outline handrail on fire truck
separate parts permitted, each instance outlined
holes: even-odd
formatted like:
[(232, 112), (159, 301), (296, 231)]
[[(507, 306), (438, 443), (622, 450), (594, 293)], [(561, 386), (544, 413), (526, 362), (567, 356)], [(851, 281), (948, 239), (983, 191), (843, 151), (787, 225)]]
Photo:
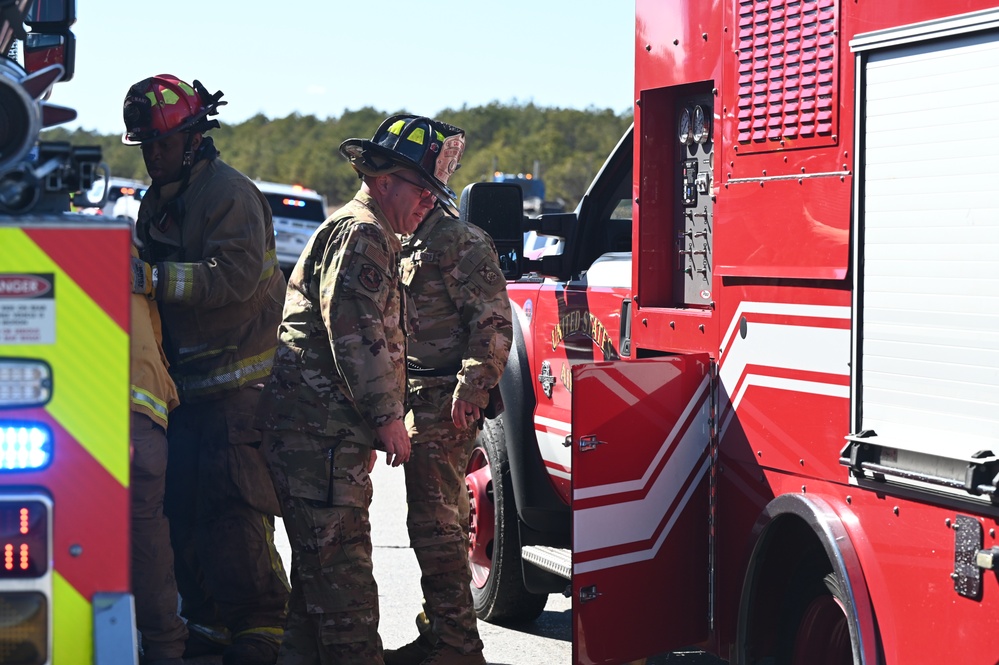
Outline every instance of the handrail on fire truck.
[(891, 478), (912, 481), (924, 484), (929, 488), (945, 488), (951, 490), (961, 490), (975, 497), (984, 496), (993, 504), (999, 503), (999, 457), (989, 450), (978, 451), (969, 457), (944, 455), (937, 452), (932, 453), (903, 447), (899, 442), (880, 442), (876, 433), (869, 430), (845, 437), (849, 442), (840, 453), (840, 464), (849, 468), (853, 477), (859, 480), (887, 481)]

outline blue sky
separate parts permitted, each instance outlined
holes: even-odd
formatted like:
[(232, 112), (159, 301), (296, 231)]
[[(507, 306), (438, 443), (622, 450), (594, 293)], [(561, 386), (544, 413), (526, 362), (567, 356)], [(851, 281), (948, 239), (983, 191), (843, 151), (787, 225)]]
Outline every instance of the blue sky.
[(188, 81), (198, 79), (211, 91), (222, 90), (228, 103), (218, 115), (223, 123), (236, 124), (258, 113), (274, 119), (296, 113), (324, 118), (368, 106), (390, 113), (402, 109), (431, 116), (446, 108), (516, 102), (567, 108), (609, 108), (618, 113), (632, 108), (634, 2), (617, 0), (582, 3), (577, 0), (509, 0), (505, 3), (452, 0), (405, 2), (398, 0), (308, 0), (268, 2), (257, 0), (172, 0), (168, 3), (130, 0), (78, 0), (76, 76), (72, 82), (57, 84), (50, 102), (78, 109), (78, 120), (64, 125), (110, 133), (122, 131), (121, 103), (130, 84), (156, 73), (170, 73)]

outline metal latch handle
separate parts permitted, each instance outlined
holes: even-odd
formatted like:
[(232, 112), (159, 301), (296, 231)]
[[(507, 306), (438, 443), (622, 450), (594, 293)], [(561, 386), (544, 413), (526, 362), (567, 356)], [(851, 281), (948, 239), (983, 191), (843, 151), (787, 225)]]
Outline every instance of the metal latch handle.
[(594, 585), (580, 588), (579, 593), (579, 603), (586, 603), (595, 600), (602, 595), (597, 589), (598, 588)]
[(600, 440), (594, 435), (581, 436), (579, 440), (579, 452), (585, 452), (593, 450), (599, 445), (605, 444), (606, 442)]

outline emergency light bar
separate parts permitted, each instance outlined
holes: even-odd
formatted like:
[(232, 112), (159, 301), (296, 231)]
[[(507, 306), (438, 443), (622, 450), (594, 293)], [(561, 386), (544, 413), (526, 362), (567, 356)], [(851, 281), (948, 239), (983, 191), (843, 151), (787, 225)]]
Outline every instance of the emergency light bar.
[(11, 359), (0, 359), (0, 408), (4, 408), (42, 406), (50, 400), (52, 392), (52, 374), (50, 366), (43, 361), (35, 360)]
[(11, 421), (0, 421), (0, 472), (38, 470), (46, 467), (52, 462), (53, 440), (51, 432), (47, 427), (39, 423)]

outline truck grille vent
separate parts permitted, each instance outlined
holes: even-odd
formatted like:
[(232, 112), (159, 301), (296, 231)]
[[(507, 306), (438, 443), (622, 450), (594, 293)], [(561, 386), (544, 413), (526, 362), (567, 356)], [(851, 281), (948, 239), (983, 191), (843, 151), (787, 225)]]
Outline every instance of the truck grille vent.
[(838, 28), (838, 0), (740, 0), (738, 7), (738, 141), (742, 152), (762, 152), (784, 148), (834, 144), (837, 119), (835, 97), (838, 77), (836, 59)]

